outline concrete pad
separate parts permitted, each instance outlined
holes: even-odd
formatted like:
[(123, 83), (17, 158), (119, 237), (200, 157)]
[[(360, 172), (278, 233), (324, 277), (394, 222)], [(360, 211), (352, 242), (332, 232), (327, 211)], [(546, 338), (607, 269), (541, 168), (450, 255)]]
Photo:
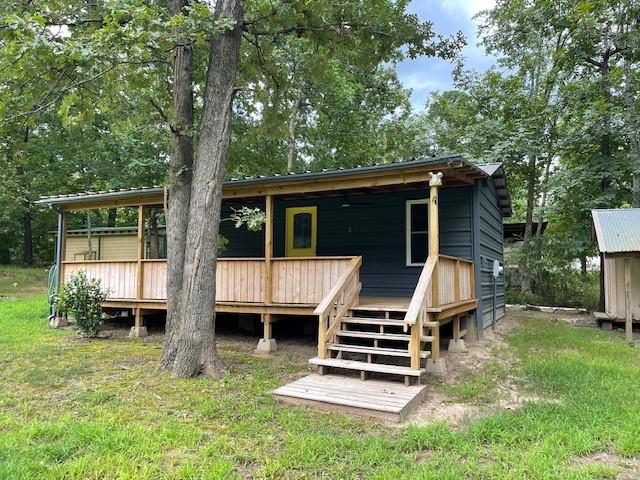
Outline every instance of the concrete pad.
[(465, 343), (463, 339), (455, 340), (456, 339), (452, 339), (449, 341), (448, 352), (455, 353), (465, 353), (469, 350), (466, 349)]
[(69, 325), (67, 318), (63, 317), (55, 317), (50, 320), (50, 327), (54, 328), (58, 328), (65, 327)]
[(262, 354), (269, 354), (277, 351), (277, 343), (275, 339), (265, 339), (260, 339), (256, 348), (255, 353)]
[(148, 336), (147, 328), (144, 326), (142, 327), (138, 327), (132, 326), (129, 335), (129, 337), (133, 338), (137, 338), (144, 337)]
[(434, 360), (428, 357), (426, 364), (426, 369), (425, 367), (426, 372), (436, 375), (445, 375), (447, 372), (446, 363), (444, 359), (440, 358), (434, 361)]

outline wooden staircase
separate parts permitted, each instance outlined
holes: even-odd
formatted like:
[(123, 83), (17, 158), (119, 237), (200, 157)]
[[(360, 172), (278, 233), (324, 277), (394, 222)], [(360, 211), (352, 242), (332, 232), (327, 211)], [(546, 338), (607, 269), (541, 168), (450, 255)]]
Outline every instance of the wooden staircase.
[(474, 296), (474, 266), (472, 261), (444, 255), (430, 254), (424, 266), (410, 302), (406, 308), (392, 305), (358, 305), (361, 286), (359, 279), (360, 257), (355, 258), (315, 310), (319, 320), (318, 347), (318, 356), (309, 360), (311, 365), (317, 366), (321, 375), (332, 369), (357, 371), (364, 381), (373, 373), (404, 377), (405, 384), (409, 385), (415, 379), (419, 380), (426, 371), (441, 374), (447, 372), (444, 363), (440, 356), (440, 329), (445, 324), (453, 321), (453, 336), (456, 341), (465, 333), (460, 327), (460, 317), (476, 308), (477, 302)]
[(437, 326), (437, 322), (424, 322), (420, 338), (421, 347), (419, 355), (421, 364), (418, 368), (412, 367), (410, 346), (412, 342), (412, 335), (405, 332), (404, 319), (407, 309), (399, 307), (378, 307), (354, 306), (341, 318), (331, 340), (326, 345), (326, 355), (312, 358), (309, 363), (318, 367), (320, 373), (324, 374), (330, 369), (357, 371), (364, 381), (372, 373), (404, 377), (405, 383), (410, 384), (412, 379), (420, 378), (425, 372), (423, 364), (431, 355), (431, 351), (422, 348), (433, 343), (437, 339), (431, 333), (431, 329)]

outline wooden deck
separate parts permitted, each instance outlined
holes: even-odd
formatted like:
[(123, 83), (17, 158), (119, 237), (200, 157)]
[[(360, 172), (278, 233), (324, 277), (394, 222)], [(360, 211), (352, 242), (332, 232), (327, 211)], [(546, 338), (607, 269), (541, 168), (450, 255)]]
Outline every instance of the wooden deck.
[(409, 414), (419, 405), (426, 395), (426, 385), (405, 386), (401, 383), (377, 380), (371, 380), (364, 382), (357, 378), (337, 375), (323, 375), (311, 374), (275, 390), (274, 393), (278, 401), (291, 404), (304, 405), (326, 411), (335, 411), (372, 417), (399, 422), (404, 421)]

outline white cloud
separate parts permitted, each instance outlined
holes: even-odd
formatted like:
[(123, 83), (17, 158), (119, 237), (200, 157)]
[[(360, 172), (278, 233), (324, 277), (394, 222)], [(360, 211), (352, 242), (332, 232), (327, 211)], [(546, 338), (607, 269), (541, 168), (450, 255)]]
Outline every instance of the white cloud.
[(441, 5), (452, 14), (458, 13), (462, 10), (471, 16), (474, 15), (480, 11), (493, 8), (495, 5), (495, 0), (442, 0)]

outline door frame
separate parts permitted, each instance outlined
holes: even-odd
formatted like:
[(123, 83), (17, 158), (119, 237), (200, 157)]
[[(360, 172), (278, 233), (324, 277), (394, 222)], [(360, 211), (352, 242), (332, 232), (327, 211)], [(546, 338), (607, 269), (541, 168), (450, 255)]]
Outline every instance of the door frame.
[[(311, 257), (316, 256), (317, 244), (317, 206), (305, 206), (303, 207), (288, 207), (285, 211), (285, 257)], [(293, 225), (294, 216), (301, 213), (307, 213), (311, 215), (311, 248), (293, 248), (293, 236), (294, 232)]]

